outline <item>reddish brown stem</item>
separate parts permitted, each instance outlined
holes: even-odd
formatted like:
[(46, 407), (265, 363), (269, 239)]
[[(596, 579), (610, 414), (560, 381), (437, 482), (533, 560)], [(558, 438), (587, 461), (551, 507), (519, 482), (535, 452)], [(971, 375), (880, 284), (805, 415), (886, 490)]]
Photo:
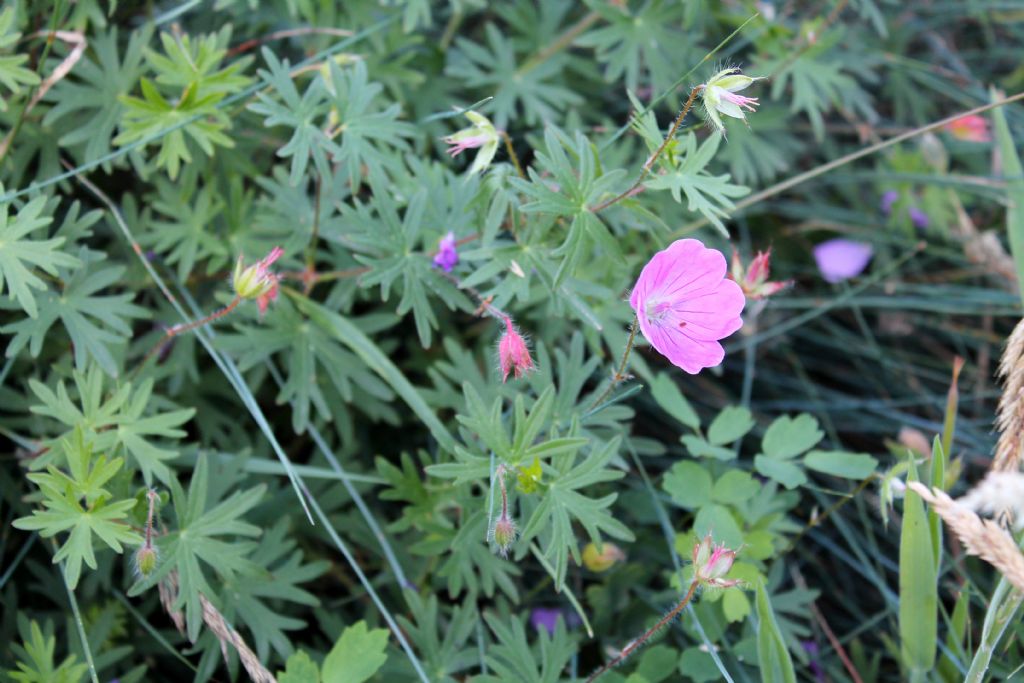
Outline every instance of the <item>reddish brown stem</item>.
[(692, 107), (697, 95), (703, 90), (704, 85), (698, 85), (693, 88), (681, 111), (673, 123), (668, 134), (657, 149), (646, 161), (640, 175), (631, 187), (622, 193), (590, 209), (592, 213), (597, 213), (637, 192), (643, 182), (650, 173), (657, 160), (668, 146), (669, 142), (673, 140), (682, 122)]
[(608, 671), (619, 664), (660, 630), (678, 616), (690, 601), (695, 593), (699, 582), (693, 581), (682, 600), (660, 620), (643, 634), (626, 645), (616, 657), (605, 664), (588, 678), (586, 683), (591, 683)]
[(136, 369), (134, 374), (138, 374), (153, 356), (157, 354), (164, 345), (178, 335), (189, 332), (209, 323), (211, 323), (231, 313), (242, 301), (241, 297), (236, 296), (227, 306), (201, 319), (184, 324), (176, 325), (168, 329), (163, 337), (147, 354)]

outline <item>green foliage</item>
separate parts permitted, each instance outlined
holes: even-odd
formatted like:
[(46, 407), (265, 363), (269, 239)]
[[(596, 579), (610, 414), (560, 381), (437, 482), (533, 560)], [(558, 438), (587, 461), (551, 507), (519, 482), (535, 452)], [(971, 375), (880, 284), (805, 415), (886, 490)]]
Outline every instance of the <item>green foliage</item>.
[(144, 48), (151, 40), (151, 29), (147, 24), (142, 30), (131, 33), (127, 44), (122, 48), (117, 27), (112, 27), (110, 31), (91, 38), (90, 46), (96, 58), (85, 57), (68, 78), (61, 81), (55, 86), (48, 98), (55, 105), (45, 113), (44, 123), (63, 130), (58, 142), (63, 147), (82, 148), (82, 161), (94, 161), (111, 152), (111, 139), (124, 114), (125, 106), (119, 97), (131, 91), (145, 72)]
[[(0, 83), (12, 94), (20, 94), (22, 86), (38, 84), (40, 79), (36, 73), (22, 66), (30, 58), (26, 54), (5, 54), (0, 57)], [(17, 45), (21, 34), (15, 30), (16, 9), (12, 6), (7, 6), (0, 14), (0, 49), (5, 51)], [(0, 110), (7, 111), (8, 103), (4, 97), (0, 96)]]
[(19, 618), (18, 628), (23, 638), (23, 644), (12, 646), (18, 660), (17, 669), (7, 671), (8, 678), (19, 683), (75, 683), (83, 678), (89, 666), (84, 663), (77, 663), (77, 658), (73, 655), (68, 655), (58, 666), (54, 662), (56, 643), (51, 622), (46, 622), (44, 631), (34, 619), (27, 627), (25, 622)]
[(93, 445), (85, 441), (81, 431), (77, 429), (72, 438), (62, 440), (60, 446), (67, 461), (69, 472), (65, 472), (50, 464), (45, 473), (29, 474), (28, 479), (38, 486), (43, 498), (41, 502), (45, 510), (37, 510), (30, 516), (15, 520), (14, 527), (25, 530), (38, 531), (43, 538), (49, 538), (68, 531), (68, 535), (53, 557), (54, 564), (65, 561), (64, 570), (68, 586), (73, 589), (78, 583), (83, 562), (93, 570), (98, 567), (95, 551), (97, 539), (120, 555), (124, 545), (135, 545), (141, 541), (139, 535), (126, 526), (128, 512), (136, 505), (136, 499), (117, 500), (104, 486), (118, 473), (123, 463), (121, 457), (110, 460), (103, 456), (93, 459)]
[[(874, 472), (879, 462), (871, 455), (836, 451), (811, 450), (823, 437), (816, 419), (809, 415), (801, 415), (794, 418), (783, 416), (775, 420), (766, 430), (762, 443), (762, 453), (755, 457), (755, 466), (759, 473), (774, 480), (791, 489), (806, 483), (807, 477), (804, 468), (838, 477), (853, 479), (864, 479)], [(797, 464), (795, 459), (804, 453), (801, 463), (803, 467)]]
[[(0, 295), (7, 288), (8, 297), (12, 300), (16, 298), (21, 308), (32, 318), (38, 318), (38, 305), (32, 289), (46, 291), (47, 286), (39, 276), (32, 272), (32, 267), (38, 267), (51, 276), (57, 276), (58, 268), (80, 265), (79, 259), (57, 250), (66, 241), (62, 236), (44, 240), (32, 240), (23, 238), (52, 223), (52, 218), (42, 214), (47, 203), (45, 197), (39, 196), (21, 208), (12, 219), (9, 204), (5, 203), (0, 207)], [(0, 193), (4, 190), (0, 184)]]
[(387, 659), (384, 650), (388, 640), (388, 631), (384, 629), (368, 630), (365, 622), (360, 621), (346, 629), (323, 661), (321, 680), (325, 683), (362, 683), (372, 677)]
[(761, 680), (765, 683), (795, 683), (796, 679), (793, 662), (784, 642), (763, 582), (759, 582), (756, 588), (757, 615), (759, 623), (757, 645), (758, 658), (761, 671)]
[(666, 156), (663, 165), (667, 166), (665, 171), (645, 183), (651, 189), (668, 190), (675, 201), (681, 203), (685, 194), (689, 211), (701, 214), (724, 234), (728, 234), (722, 219), (727, 217), (735, 205), (731, 200), (749, 194), (749, 189), (731, 183), (729, 174), (711, 175), (706, 169), (719, 148), (721, 136), (713, 133), (698, 149), (696, 136), (691, 134), (686, 136), (680, 156)]
[[(931, 538), (923, 502), (918, 494), (908, 488), (904, 500), (904, 512), (900, 538), (899, 563), (899, 612), (900, 642), (902, 662), (911, 678), (920, 678), (934, 668), (936, 654), (937, 614), (937, 572), (932, 553)], [(916, 479), (913, 468), (909, 479)]]
[(64, 435), (53, 440), (58, 445), (55, 449), (51, 444), (51, 454), (37, 459), (35, 467), (40, 467), (54, 461), (60, 452), (70, 459), (70, 454), (66, 448), (66, 435), (82, 429), (86, 439), (98, 450), (108, 452), (122, 451), (133, 458), (148, 485), (155, 477), (168, 484), (171, 478), (167, 462), (177, 456), (176, 451), (159, 446), (151, 441), (153, 437), (175, 438), (184, 436), (185, 432), (177, 428), (194, 416), (195, 408), (179, 409), (152, 415), (146, 415), (153, 389), (153, 379), (145, 380), (136, 390), (131, 383), (122, 384), (109, 398), (103, 398), (104, 377), (94, 366), (87, 373), (75, 372), (74, 379), (79, 405), (75, 404), (64, 382), (57, 382), (56, 391), (37, 381), (31, 381), (32, 391), (43, 404), (32, 407), (34, 413), (52, 418), (68, 428)]
[[(937, 514), (903, 486), (911, 469), (955, 499), (990, 466), (997, 352), (1018, 319), (1020, 101), (1024, 72), (1018, 65), (1024, 26), (1006, 3), (785, 3), (428, 0), (121, 2), (9, 2), (0, 13), (0, 427), (0, 635), (0, 677), (21, 681), (221, 681), (276, 676), (282, 683), (344, 681), (580, 681), (659, 621), (690, 587), (694, 546), (706, 534), (738, 554), (723, 578), (746, 588), (703, 589), (661, 636), (603, 674), (599, 683), (825, 678), (873, 681), (1010, 679), (1023, 653), (1018, 594), (984, 561), (952, 554)], [(709, 285), (738, 298), (716, 255), (665, 286), (665, 298), (634, 312), (628, 302), (651, 255), (684, 236), (723, 253), (729, 274), (753, 297), (759, 278), (788, 285), (726, 321)], [(821, 278), (814, 248), (836, 235), (872, 246), (864, 272), (836, 284)], [(691, 376), (674, 367), (644, 336), (665, 322), (666, 304), (685, 317), (678, 342), (718, 364)], [(503, 377), (499, 342), (510, 327), (527, 340), (531, 372)], [(698, 87), (733, 65), (758, 78), (735, 97)], [(238, 300), (231, 269), (241, 256), (264, 296)], [(924, 125), (991, 102), (1000, 106), (954, 126)], [(719, 104), (724, 133), (701, 120), (704, 98)], [(691, 91), (696, 99), (670, 140), (665, 138)], [(635, 313), (645, 322), (630, 349), (623, 349)], [(497, 521), (512, 541), (502, 557), (494, 540)], [(842, 657), (816, 622), (827, 623), (847, 652)], [(468, 110), (495, 124), (464, 129)], [(948, 367), (968, 360), (955, 387)]]
[(113, 142), (120, 145), (136, 143), (146, 145), (159, 141), (160, 151), (155, 162), (157, 167), (164, 167), (172, 180), (177, 177), (182, 164), (191, 162), (190, 140), (209, 156), (213, 155), (215, 146), (232, 148), (234, 141), (224, 132), (232, 126), (230, 119), (218, 104), (227, 96), (238, 93), (250, 82), (241, 72), (249, 60), (241, 60), (223, 68), (219, 68), (227, 53), (226, 45), (230, 37), (230, 30), (193, 39), (189, 36), (164, 33), (160, 36), (164, 54), (146, 49), (146, 60), (156, 79), (143, 78), (139, 81), (142, 97), (123, 95), (119, 98), (124, 108), (121, 123), (123, 131)]
[(260, 528), (241, 520), (242, 516), (259, 502), (266, 488), (259, 486), (236, 492), (218, 502), (209, 500), (209, 463), (202, 457), (197, 463), (187, 494), (174, 478), (169, 482), (177, 530), (160, 539), (161, 559), (158, 568), (151, 576), (143, 578), (133, 586), (132, 593), (136, 594), (167, 577), (172, 571), (176, 573), (179, 592), (172, 605), (173, 610), (184, 609), (187, 634), (194, 640), (198, 636), (203, 610), (200, 601), (200, 593), (209, 597), (215, 594), (203, 569), (204, 564), (229, 580), (251, 567), (247, 557), (255, 547), (255, 543), (235, 538), (252, 538), (261, 534)]

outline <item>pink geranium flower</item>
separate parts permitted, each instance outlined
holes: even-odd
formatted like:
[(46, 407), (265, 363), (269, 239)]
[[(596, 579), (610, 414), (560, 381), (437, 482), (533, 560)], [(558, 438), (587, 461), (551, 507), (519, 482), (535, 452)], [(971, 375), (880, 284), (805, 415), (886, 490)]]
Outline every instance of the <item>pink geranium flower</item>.
[(672, 243), (668, 248), (656, 254), (644, 267), (630, 297), (630, 304), (638, 316), (640, 331), (652, 346), (675, 365), (694, 375), (702, 369), (719, 365), (725, 356), (720, 341), (742, 327), (741, 313), (746, 300), (740, 285), (726, 278), (726, 260), (721, 252), (706, 247), (697, 239), (683, 239)]

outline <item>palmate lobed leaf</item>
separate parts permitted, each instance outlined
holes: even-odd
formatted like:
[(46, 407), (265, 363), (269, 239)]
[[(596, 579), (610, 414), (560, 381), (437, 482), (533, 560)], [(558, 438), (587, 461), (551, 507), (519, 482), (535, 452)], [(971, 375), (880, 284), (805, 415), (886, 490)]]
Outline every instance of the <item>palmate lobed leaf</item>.
[(8, 670), (6, 675), (18, 683), (78, 683), (85, 675), (89, 668), (88, 663), (77, 663), (77, 657), (73, 654), (68, 655), (59, 665), (54, 663), (56, 643), (52, 625), (48, 620), (42, 629), (34, 619), (30, 622), (19, 614), (18, 629), (22, 638), (22, 644), (12, 643), (11, 648), (18, 659), (17, 670)]
[(462, 80), (465, 84), (493, 97), (493, 119), (496, 126), (503, 127), (521, 110), (524, 121), (529, 124), (555, 119), (558, 111), (583, 101), (580, 95), (556, 80), (564, 75), (567, 60), (564, 54), (556, 54), (551, 59), (528, 68), (517, 56), (514, 46), (493, 23), (487, 23), (485, 30), (488, 48), (462, 37), (456, 40), (457, 50), (453, 51), (445, 71), (449, 75)]
[(252, 566), (249, 557), (256, 546), (254, 542), (237, 540), (233, 537), (253, 538), (260, 535), (261, 529), (242, 520), (245, 514), (258, 504), (267, 488), (263, 485), (236, 492), (208, 509), (209, 466), (206, 458), (200, 458), (193, 473), (187, 495), (175, 477), (169, 482), (177, 524), (175, 528), (159, 539), (160, 561), (155, 571), (132, 586), (130, 593), (134, 595), (154, 586), (172, 571), (177, 572), (179, 593), (172, 606), (177, 610), (184, 610), (187, 633), (191, 639), (197, 638), (203, 621), (203, 610), (199, 597), (200, 593), (216, 602), (217, 594), (208, 580), (202, 565), (207, 565), (229, 581)]
[(68, 536), (53, 557), (54, 564), (64, 561), (65, 577), (72, 590), (79, 581), (83, 562), (90, 568), (97, 569), (94, 535), (106, 546), (118, 553), (122, 553), (124, 545), (134, 545), (141, 542), (141, 536), (129, 526), (127, 516), (136, 503), (136, 499), (112, 500), (109, 492), (102, 487), (120, 470), (122, 463), (120, 457), (108, 462), (103, 456), (92, 461), (92, 448), (84, 442), (81, 430), (76, 430), (75, 440), (66, 442), (69, 449), (70, 475), (51, 465), (46, 473), (35, 473), (27, 476), (43, 493), (42, 510), (37, 510), (30, 516), (15, 520), (14, 527), (38, 532), (45, 539), (66, 531)]
[(176, 178), (183, 163), (191, 163), (192, 157), (185, 135), (208, 156), (213, 156), (215, 146), (231, 148), (235, 142), (224, 132), (231, 127), (231, 119), (218, 105), (226, 96), (240, 92), (250, 81), (240, 73), (251, 60), (247, 56), (223, 68), (218, 68), (227, 53), (225, 46), (230, 37), (230, 29), (226, 28), (219, 34), (192, 39), (187, 35), (160, 34), (167, 57), (148, 49), (146, 55), (149, 66), (157, 72), (155, 82), (147, 78), (139, 79), (142, 98), (121, 94), (119, 99), (124, 108), (121, 122), (122, 132), (114, 139), (114, 144), (126, 145), (138, 142), (161, 145), (155, 165), (165, 168), (171, 180)]
[[(58, 382), (55, 391), (37, 380), (30, 380), (30, 389), (43, 404), (31, 407), (32, 412), (53, 418), (69, 428), (67, 434), (80, 429), (95, 450), (113, 452), (123, 447), (140, 469), (147, 484), (156, 479), (168, 483), (172, 477), (166, 462), (178, 456), (176, 450), (164, 448), (153, 442), (152, 437), (179, 438), (186, 434), (179, 427), (189, 421), (196, 412), (194, 408), (178, 409), (146, 416), (152, 394), (154, 382), (149, 378), (136, 387), (129, 383), (122, 384), (111, 396), (105, 398), (103, 392), (104, 382), (103, 375), (96, 366), (92, 366), (85, 372), (75, 372), (74, 380), (80, 406), (72, 400), (64, 382)], [(61, 453), (70, 459), (70, 453), (61, 447), (35, 459), (32, 467), (39, 468), (53, 463)], [(51, 441), (56, 444), (64, 443), (63, 435)]]
[(257, 548), (249, 558), (249, 567), (223, 580), (223, 593), (231, 596), (224, 606), (225, 617), (233, 622), (244, 623), (252, 634), (257, 654), (265, 661), (269, 656), (271, 648), (282, 657), (288, 657), (293, 651), (289, 633), (305, 628), (308, 624), (302, 619), (291, 616), (281, 607), (289, 603), (308, 606), (318, 606), (321, 600), (300, 586), (317, 578), (330, 568), (328, 561), (303, 562), (303, 552), (296, 549), (296, 541), (287, 537), (292, 531), (289, 519), (283, 518), (264, 533)]
[(100, 292), (121, 282), (125, 270), (123, 266), (104, 267), (94, 264), (71, 271), (59, 271), (65, 280), (60, 292), (47, 288), (39, 297), (40, 309), (37, 317), (26, 318), (0, 328), (0, 332), (15, 335), (7, 347), (7, 357), (13, 357), (27, 346), (31, 356), (38, 356), (42, 350), (44, 341), (52, 340), (51, 329), (59, 320), (73, 343), (75, 365), (80, 370), (85, 370), (91, 358), (109, 375), (117, 375), (118, 364), (115, 358), (116, 348), (126, 343), (131, 334), (130, 320), (149, 318), (149, 311), (132, 303), (134, 293), (114, 294), (100, 294)]
[[(19, 209), (15, 216), (11, 216), (11, 206), (6, 203), (0, 204), (0, 296), (6, 287), (9, 299), (16, 299), (20, 307), (33, 319), (39, 316), (39, 306), (33, 290), (45, 292), (48, 288), (46, 283), (33, 272), (33, 268), (39, 268), (51, 276), (57, 276), (59, 268), (79, 266), (80, 260), (57, 249), (65, 243), (65, 237), (56, 237), (44, 240), (31, 240), (26, 237), (51, 223), (53, 217), (42, 215), (47, 203), (46, 197), (38, 196)], [(0, 184), (0, 194), (4, 191)]]
[(580, 494), (579, 489), (598, 483), (616, 480), (624, 476), (623, 472), (606, 468), (608, 461), (616, 454), (621, 440), (617, 437), (602, 446), (595, 446), (580, 463), (573, 465), (575, 454), (564, 455), (557, 459), (544, 495), (523, 527), (520, 544), (526, 544), (535, 537), (546, 539), (542, 548), (545, 556), (554, 563), (553, 579), (558, 587), (564, 584), (570, 553), (577, 564), (581, 562), (579, 546), (573, 527), (573, 522), (580, 523), (594, 543), (601, 543), (602, 533), (623, 541), (634, 541), (634, 534), (607, 510), (619, 495), (615, 492), (596, 500)]
[(728, 217), (730, 212), (735, 206), (732, 200), (747, 195), (750, 189), (731, 183), (729, 174), (712, 175), (705, 169), (715, 154), (722, 139), (719, 133), (712, 134), (698, 149), (695, 134), (688, 133), (683, 144), (681, 161), (646, 181), (646, 186), (652, 189), (667, 189), (675, 201), (681, 203), (685, 194), (689, 210), (698, 212), (728, 238), (728, 232), (722, 219)]
[[(38, 75), (33, 71), (21, 66), (29, 60), (29, 56), (24, 54), (0, 55), (0, 83), (13, 94), (20, 94), (21, 86), (38, 84), (40, 80)], [(14, 6), (7, 6), (0, 14), (0, 49), (5, 49), (17, 46), (21, 34), (15, 28), (16, 10)], [(8, 107), (6, 100), (0, 95), (0, 111), (6, 111)]]
[(84, 147), (84, 161), (96, 160), (111, 151), (111, 140), (124, 112), (124, 106), (119, 98), (129, 93), (144, 73), (144, 47), (151, 39), (153, 27), (146, 25), (139, 30), (132, 32), (127, 46), (120, 46), (118, 29), (115, 25), (107, 33), (91, 36), (89, 40), (90, 52), (96, 56), (94, 60), (87, 54), (69, 75), (57, 83), (45, 97), (55, 105), (47, 111), (43, 120), (45, 124), (63, 131), (59, 139), (60, 145), (66, 147)]

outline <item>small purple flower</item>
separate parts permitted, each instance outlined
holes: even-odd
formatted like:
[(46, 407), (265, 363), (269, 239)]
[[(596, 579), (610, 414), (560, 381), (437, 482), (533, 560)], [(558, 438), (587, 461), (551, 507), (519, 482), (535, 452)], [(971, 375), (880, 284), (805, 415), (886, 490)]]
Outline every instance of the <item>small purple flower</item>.
[(883, 193), (880, 203), (880, 208), (883, 214), (888, 215), (890, 214), (893, 206), (899, 199), (899, 192), (895, 190), (890, 190)]
[(530, 623), (536, 630), (546, 629), (550, 636), (554, 634), (559, 616), (565, 619), (561, 608), (550, 608), (538, 607), (531, 610), (530, 617)]
[(869, 244), (841, 238), (835, 238), (817, 245), (814, 249), (814, 257), (822, 276), (827, 282), (836, 283), (857, 276), (865, 270), (873, 255), (873, 247)]
[(817, 682), (823, 683), (826, 679), (824, 670), (820, 664), (819, 649), (818, 644), (811, 640), (801, 641), (803, 647), (809, 656), (809, 667)]
[(450, 273), (459, 260), (457, 249), (457, 241), (453, 232), (449, 231), (445, 237), (440, 240), (437, 252), (433, 259), (433, 265), (442, 269), (446, 272)]
[(908, 211), (912, 224), (917, 228), (924, 229), (928, 227), (930, 222), (928, 215), (925, 212), (914, 206), (911, 206)]

